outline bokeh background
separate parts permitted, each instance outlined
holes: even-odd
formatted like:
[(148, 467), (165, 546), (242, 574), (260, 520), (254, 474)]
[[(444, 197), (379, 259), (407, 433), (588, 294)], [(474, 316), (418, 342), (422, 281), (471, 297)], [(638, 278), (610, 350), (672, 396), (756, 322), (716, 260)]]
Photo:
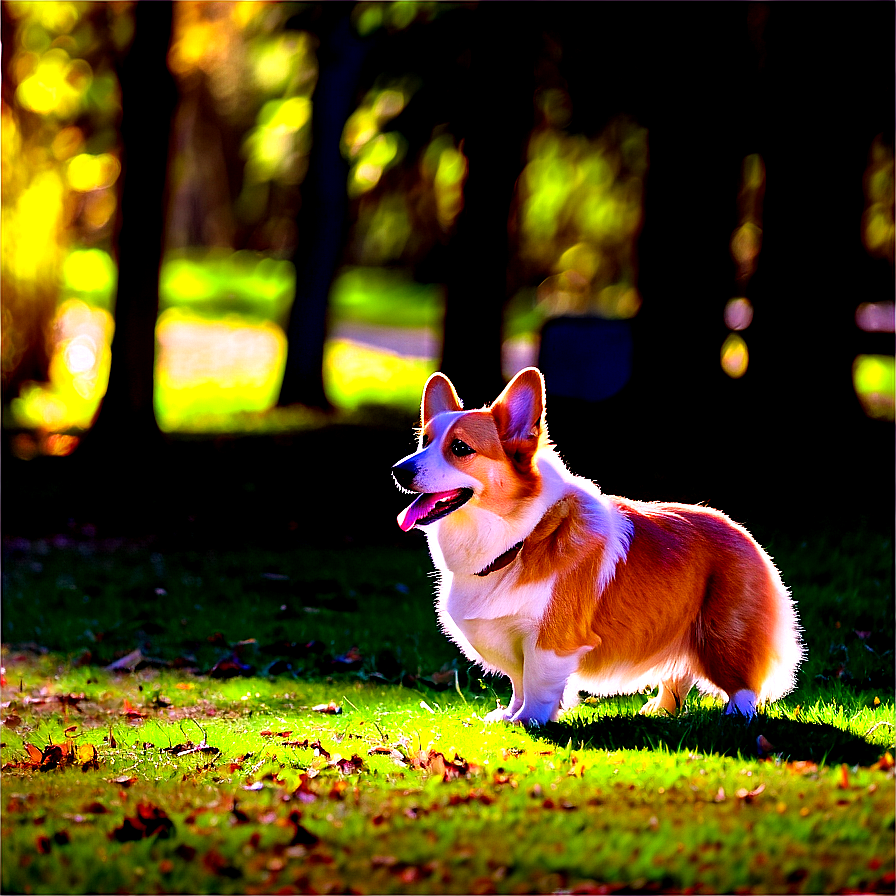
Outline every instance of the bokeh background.
[(571, 467), (613, 493), (720, 504), (738, 518), (794, 528), (830, 521), (847, 529), (862, 517), (892, 525), (894, 490), (894, 6), (890, 3), (716, 3), (182, 2), (2, 2), (2, 362), (3, 522), (6, 533), (74, 538), (115, 532), (198, 540), (396, 539), (400, 498), (388, 467), (409, 450), (422, 384), (438, 368), (451, 376), (468, 407), (492, 400), (515, 371), (537, 362), (547, 376), (549, 429)]

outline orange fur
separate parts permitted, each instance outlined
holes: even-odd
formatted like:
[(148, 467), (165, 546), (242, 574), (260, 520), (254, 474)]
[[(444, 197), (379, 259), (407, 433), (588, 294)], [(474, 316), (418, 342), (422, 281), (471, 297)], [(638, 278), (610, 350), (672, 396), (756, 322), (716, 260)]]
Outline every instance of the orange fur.
[(548, 608), (539, 628), (538, 647), (566, 654), (584, 645), (597, 647), (583, 656), (577, 672), (590, 678), (636, 657), (644, 660), (661, 655), (670, 645), (683, 644), (693, 673), (729, 695), (745, 688), (759, 693), (771, 660), (767, 625), (775, 619), (775, 583), (759, 549), (750, 536), (717, 510), (673, 504), (641, 504), (612, 496), (611, 500), (634, 524), (634, 533), (625, 561), (617, 566), (615, 577), (600, 595), (596, 583), (603, 542), (582, 532), (568, 515), (525, 561), (527, 578), (557, 576)]

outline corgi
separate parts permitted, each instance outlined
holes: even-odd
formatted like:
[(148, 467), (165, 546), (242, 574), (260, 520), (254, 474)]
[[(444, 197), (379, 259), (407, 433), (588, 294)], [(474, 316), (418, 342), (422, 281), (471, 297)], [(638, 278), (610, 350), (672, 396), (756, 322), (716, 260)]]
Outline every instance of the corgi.
[(595, 483), (570, 473), (548, 437), (545, 418), (545, 384), (541, 372), (533, 366), (518, 373), (492, 405), (466, 412), (449, 378), (433, 373), (423, 389), (418, 449), (391, 467), (397, 486), (418, 496), (397, 518), (402, 531), (422, 527), (438, 574), (436, 606), (440, 626), (470, 660), (509, 677), (513, 687), (510, 705), (488, 713), (484, 719), (536, 726), (555, 719), (585, 691), (602, 696), (659, 688), (641, 712), (676, 714), (693, 686), (727, 700), (726, 712), (753, 718), (758, 702), (775, 700), (792, 691), (804, 651), (795, 606), (772, 560), (745, 529), (709, 507), (670, 503), (644, 503), (604, 494)]

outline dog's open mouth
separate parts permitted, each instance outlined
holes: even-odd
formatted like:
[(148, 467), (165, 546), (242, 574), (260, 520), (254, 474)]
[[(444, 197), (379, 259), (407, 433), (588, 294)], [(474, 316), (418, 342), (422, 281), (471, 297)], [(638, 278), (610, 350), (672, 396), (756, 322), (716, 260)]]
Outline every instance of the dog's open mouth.
[(426, 493), (422, 494), (398, 516), (398, 523), (401, 529), (406, 532), (412, 529), (416, 525), (426, 525), (444, 517), (458, 509), (473, 497), (473, 490), (469, 488), (462, 488), (454, 490), (436, 493)]

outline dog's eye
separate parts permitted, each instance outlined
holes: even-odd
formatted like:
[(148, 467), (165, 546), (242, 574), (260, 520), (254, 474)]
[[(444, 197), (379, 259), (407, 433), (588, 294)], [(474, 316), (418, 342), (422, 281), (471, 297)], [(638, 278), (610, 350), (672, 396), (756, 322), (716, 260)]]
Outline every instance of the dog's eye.
[(460, 439), (454, 439), (450, 446), (450, 450), (455, 456), (460, 458), (468, 456), (475, 453), (474, 449)]

